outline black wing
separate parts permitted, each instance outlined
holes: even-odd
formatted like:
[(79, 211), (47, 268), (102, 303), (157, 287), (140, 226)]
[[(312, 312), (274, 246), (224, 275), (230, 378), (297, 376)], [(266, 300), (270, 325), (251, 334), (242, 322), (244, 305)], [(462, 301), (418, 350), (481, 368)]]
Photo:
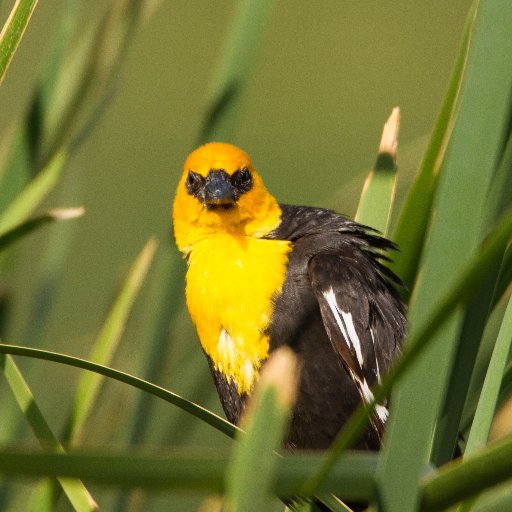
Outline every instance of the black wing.
[[(339, 244), (335, 250), (318, 253), (309, 260), (308, 271), (311, 284), (318, 301), (326, 331), (335, 350), (340, 356), (344, 366), (351, 377), (364, 403), (373, 402), (371, 387), (381, 380), (382, 375), (386, 373), (399, 352), (405, 329), (404, 307), (390, 280), (393, 276), (378, 260), (378, 253), (370, 251), (366, 252), (348, 241)], [(371, 423), (381, 438), (388, 415), (386, 404), (377, 404)]]
[[(364, 403), (373, 401), (371, 389), (389, 369), (399, 352), (406, 328), (405, 307), (396, 289), (397, 285), (402, 286), (400, 279), (381, 262), (387, 259), (384, 252), (397, 249), (396, 245), (372, 230), (328, 209), (281, 204), (281, 224), (268, 238), (291, 240), (294, 244), (294, 251), (302, 255), (298, 260), (297, 266), (304, 262), (303, 271), (308, 277), (320, 309), (324, 326), (334, 349), (354, 383)], [(379, 404), (373, 419), (373, 425), (380, 437), (388, 414), (386, 404)], [(302, 269), (298, 267), (297, 274), (301, 273)]]

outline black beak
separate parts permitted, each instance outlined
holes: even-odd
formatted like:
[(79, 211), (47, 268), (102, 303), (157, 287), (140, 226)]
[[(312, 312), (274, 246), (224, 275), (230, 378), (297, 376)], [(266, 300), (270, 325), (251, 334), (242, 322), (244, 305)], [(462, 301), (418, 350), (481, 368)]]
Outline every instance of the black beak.
[(203, 191), (204, 195), (204, 202), (207, 207), (213, 208), (217, 206), (228, 208), (234, 206), (238, 196), (237, 192), (231, 182), (228, 174), (222, 170), (211, 170), (208, 175), (205, 182)]

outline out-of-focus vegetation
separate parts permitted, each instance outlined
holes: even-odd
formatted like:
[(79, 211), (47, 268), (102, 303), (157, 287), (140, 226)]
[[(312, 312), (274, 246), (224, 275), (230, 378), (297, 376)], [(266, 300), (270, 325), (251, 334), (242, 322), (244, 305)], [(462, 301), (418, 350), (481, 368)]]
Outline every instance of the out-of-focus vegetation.
[[(0, 333), (1, 337), (0, 510), (107, 510), (219, 510), (224, 489), (231, 509), (283, 510), (277, 497), (317, 495), (333, 511), (346, 509), (331, 493), (348, 500), (369, 500), (385, 511), (439, 510), (460, 502), (459, 510), (510, 510), (510, 436), (485, 449), (495, 411), (509, 399), (512, 380), (508, 357), (512, 333), (507, 290), (512, 274), (510, 249), (512, 184), (511, 91), (512, 81), (512, 8), (506, 0), (412, 3), (406, 1), (291, 3), (270, 1), (166, 2), (155, 0), (0, 1), (0, 23), (5, 24), (0, 43), (0, 187)], [(209, 373), (183, 304), (184, 266), (171, 240), (170, 208), (184, 157), (196, 144), (213, 139), (234, 142), (249, 151), (268, 186), (282, 202), (325, 205), (379, 227), (403, 247), (393, 264), (408, 285), (411, 327), (406, 351), (375, 396), (392, 392), (393, 408), (381, 455), (344, 452), (367, 422), (364, 409), (356, 413), (328, 454), (274, 457), (291, 404), (282, 401), (276, 379), (265, 380), (243, 434), (223, 420)], [(385, 146), (374, 164), (382, 124), (396, 104), (401, 111), (398, 157)], [(374, 170), (360, 204), (361, 188), (370, 168)], [(299, 511), (315, 508), (305, 500), (292, 506)], [(463, 463), (448, 463), (460, 450)], [(507, 429), (506, 415), (500, 414), (500, 429)], [(425, 476), (430, 464), (443, 467)], [(19, 479), (18, 473), (46, 479)]]

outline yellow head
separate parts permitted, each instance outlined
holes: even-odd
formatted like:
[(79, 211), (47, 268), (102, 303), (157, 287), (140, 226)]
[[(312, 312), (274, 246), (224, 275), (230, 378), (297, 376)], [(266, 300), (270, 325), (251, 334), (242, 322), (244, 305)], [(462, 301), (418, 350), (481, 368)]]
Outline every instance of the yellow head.
[(259, 175), (254, 168), (248, 154), (231, 144), (212, 142), (199, 147), (190, 154), (185, 162), (183, 174), (178, 186), (174, 204), (173, 217), (175, 236), (179, 249), (186, 254), (191, 251), (195, 243), (207, 237), (219, 234), (230, 234), (236, 236), (249, 236), (259, 238), (267, 234), (278, 226), (281, 212), (276, 200), (266, 189)]

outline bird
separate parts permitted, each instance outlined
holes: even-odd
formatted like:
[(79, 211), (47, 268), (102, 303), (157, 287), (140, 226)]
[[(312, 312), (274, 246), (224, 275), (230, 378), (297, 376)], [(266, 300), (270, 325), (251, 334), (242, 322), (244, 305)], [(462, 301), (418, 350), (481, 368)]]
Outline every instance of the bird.
[[(291, 450), (323, 450), (329, 447), (349, 417), (359, 405), (374, 402), (372, 387), (379, 383), (400, 353), (406, 329), (406, 309), (399, 292), (402, 282), (386, 265), (389, 252), (398, 247), (375, 230), (326, 208), (282, 204), (269, 192), (247, 153), (236, 146), (222, 142), (209, 142), (195, 149), (186, 159), (174, 200), (173, 221), (175, 240), (187, 263), (185, 294), (187, 306), (213, 377), (222, 406), (229, 421), (238, 426), (258, 379), (259, 373), (274, 350), (282, 346), (290, 347), (301, 364), (299, 387), (284, 445)], [(376, 404), (368, 429), (355, 447), (366, 450), (379, 450), (388, 414), (388, 402)]]

